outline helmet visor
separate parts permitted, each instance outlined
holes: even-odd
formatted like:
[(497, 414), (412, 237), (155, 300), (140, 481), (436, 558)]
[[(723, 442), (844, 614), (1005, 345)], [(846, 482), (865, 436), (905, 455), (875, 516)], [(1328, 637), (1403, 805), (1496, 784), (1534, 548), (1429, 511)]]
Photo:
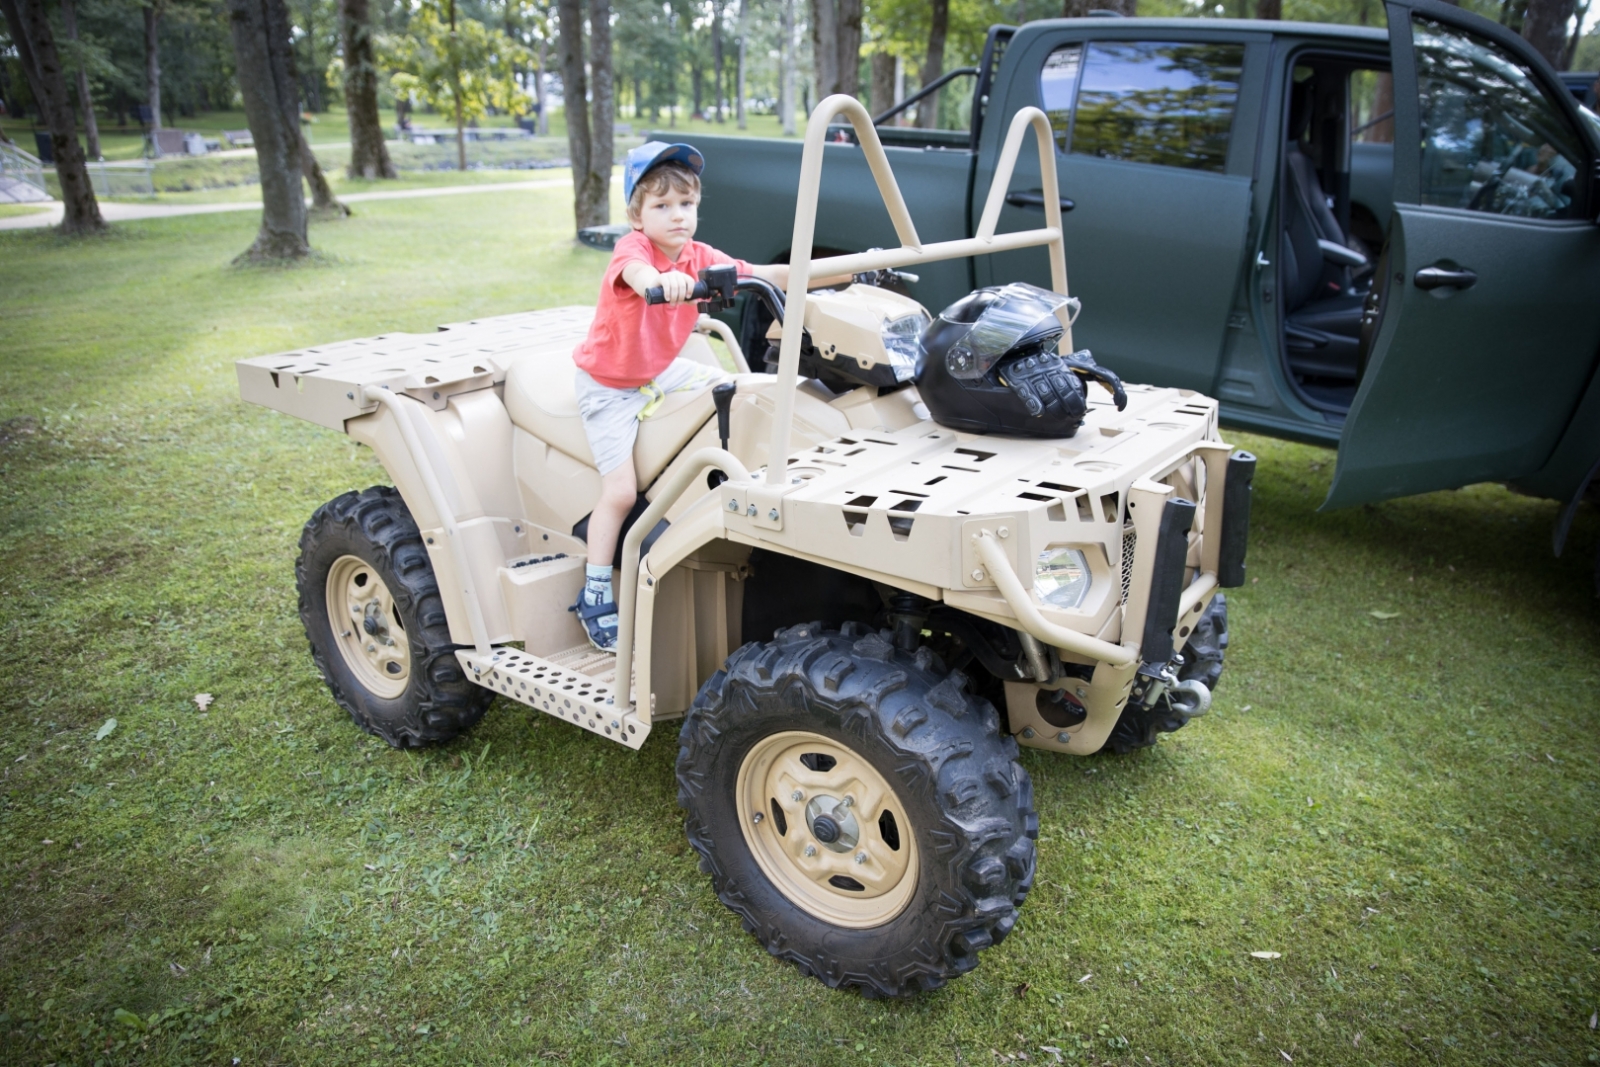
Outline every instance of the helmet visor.
[(1012, 283), (1005, 286), (972, 324), (965, 335), (952, 344), (946, 355), (946, 369), (953, 378), (967, 380), (982, 378), (1020, 340), (1047, 319), (1054, 319), (1058, 310), (1069, 303), (1069, 297), (1026, 283)]

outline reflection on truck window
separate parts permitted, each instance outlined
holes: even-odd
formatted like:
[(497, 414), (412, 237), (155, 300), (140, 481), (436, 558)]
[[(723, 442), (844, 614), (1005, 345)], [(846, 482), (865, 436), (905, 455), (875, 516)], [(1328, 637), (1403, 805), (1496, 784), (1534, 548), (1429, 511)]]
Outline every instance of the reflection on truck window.
[(1574, 180), (1582, 154), (1575, 134), (1522, 66), (1488, 42), (1465, 32), (1417, 17), (1413, 29), (1421, 112), (1421, 201), (1426, 204), (1534, 218), (1563, 218), (1571, 213)]
[(1392, 144), (1394, 137), (1394, 103), (1392, 74), (1387, 70), (1357, 69), (1351, 71), (1349, 79), (1349, 108), (1352, 140), (1358, 143), (1377, 144)]
[(1041, 94), (1061, 151), (1110, 159), (1223, 172), (1242, 66), (1243, 46), (1235, 44), (1160, 42), (1093, 42), (1087, 48), (1077, 43), (1054, 50), (1041, 73)]

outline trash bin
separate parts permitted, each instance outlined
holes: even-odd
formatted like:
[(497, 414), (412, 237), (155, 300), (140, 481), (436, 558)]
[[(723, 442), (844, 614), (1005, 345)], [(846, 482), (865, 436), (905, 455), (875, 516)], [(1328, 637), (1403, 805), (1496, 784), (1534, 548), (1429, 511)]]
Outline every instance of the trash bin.
[(53, 164), (53, 146), (50, 132), (35, 130), (34, 134), (37, 154), (41, 162), (45, 164)]

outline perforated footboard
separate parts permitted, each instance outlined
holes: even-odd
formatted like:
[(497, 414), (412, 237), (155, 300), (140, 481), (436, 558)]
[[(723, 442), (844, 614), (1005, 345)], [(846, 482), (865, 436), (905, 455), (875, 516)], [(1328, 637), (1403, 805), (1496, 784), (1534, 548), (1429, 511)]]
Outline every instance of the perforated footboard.
[(458, 649), (457, 656), (474, 682), (504, 696), (638, 750), (650, 732), (650, 723), (630, 708), (619, 708), (614, 687), (616, 670), (615, 657), (584, 645), (543, 657), (503, 647), (483, 656), (472, 649)]

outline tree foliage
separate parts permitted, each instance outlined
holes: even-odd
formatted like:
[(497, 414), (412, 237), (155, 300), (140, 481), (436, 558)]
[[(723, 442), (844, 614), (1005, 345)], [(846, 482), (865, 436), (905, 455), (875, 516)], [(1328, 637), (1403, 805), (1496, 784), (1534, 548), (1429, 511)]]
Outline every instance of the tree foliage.
[(441, 113), (454, 114), (459, 106), (460, 118), (469, 123), (483, 118), (492, 109), (508, 111), (525, 109), (530, 101), (515, 74), (533, 61), (530, 51), (503, 31), (457, 13), (453, 29), (449, 15), (450, 0), (426, 0), (412, 15), (403, 34), (386, 34), (381, 40), (380, 55), (393, 72), (391, 83), (398, 94), (413, 94)]

